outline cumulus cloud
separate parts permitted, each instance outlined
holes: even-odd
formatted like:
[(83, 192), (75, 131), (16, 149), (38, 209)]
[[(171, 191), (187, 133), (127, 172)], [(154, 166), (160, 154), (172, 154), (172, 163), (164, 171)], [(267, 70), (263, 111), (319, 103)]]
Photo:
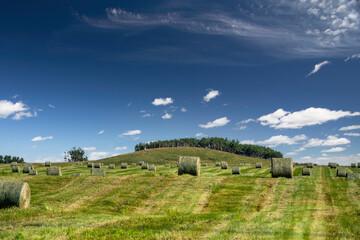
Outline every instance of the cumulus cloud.
[(334, 147), (334, 148), (323, 150), (320, 152), (326, 153), (341, 152), (346, 150), (346, 148), (342, 147)]
[(12, 118), (14, 120), (19, 120), (23, 119), (27, 117), (27, 118), (29, 117), (33, 117), (37, 116), (37, 112), (32, 113), (30, 112), (19, 112), (15, 114)]
[(332, 146), (350, 144), (351, 142), (351, 141), (345, 138), (339, 138), (336, 136), (329, 136), (325, 139), (321, 139), (315, 138), (309, 139), (309, 141), (303, 146), (306, 147), (310, 147), (327, 146)]
[(315, 65), (314, 68), (307, 76), (309, 76), (316, 73), (317, 72), (324, 66), (330, 64), (330, 62), (328, 61), (324, 61), (320, 63)]
[(242, 141), (241, 142), (241, 143), (246, 144), (251, 144), (266, 145), (270, 147), (275, 147), (279, 145), (290, 145), (299, 144), (299, 142), (307, 139), (306, 135), (302, 134), (301, 135), (297, 135), (291, 138), (291, 137), (283, 135), (279, 135), (270, 137), (270, 138), (263, 141), (246, 140)]
[(299, 111), (291, 113), (283, 110), (284, 109), (279, 109), (273, 113), (266, 115), (262, 116), (258, 119), (263, 126), (269, 126), (276, 129), (299, 129), (305, 126), (320, 125), (324, 123), (332, 120), (336, 120), (341, 118), (346, 117), (360, 116), (360, 112), (354, 112), (339, 110), (331, 110), (324, 108), (317, 108), (311, 107), (304, 110)]
[(42, 141), (50, 139), (53, 139), (53, 136), (44, 137), (38, 136), (39, 137), (34, 137), (31, 141), (35, 142), (38, 141)]
[(358, 54), (353, 54), (352, 56), (348, 57), (344, 60), (346, 62), (352, 59), (359, 59), (360, 57), (360, 53)]
[(205, 102), (209, 102), (210, 100), (215, 98), (216, 97), (220, 95), (220, 92), (217, 90), (211, 90), (207, 93), (208, 94), (204, 96), (203, 99)]
[(162, 116), (162, 119), (171, 119), (172, 118), (172, 114), (170, 114), (166, 113), (166, 114)]
[(360, 136), (360, 133), (344, 133), (344, 135), (349, 136), (357, 137)]
[(141, 130), (130, 130), (126, 132), (119, 135), (120, 136), (130, 136), (134, 135), (141, 134)]
[(91, 152), (88, 157), (89, 160), (97, 160), (103, 158), (104, 158), (110, 155), (110, 153), (108, 152)]
[(217, 119), (211, 122), (209, 122), (205, 124), (199, 124), (199, 127), (207, 129), (210, 128), (225, 126), (226, 124), (230, 122), (230, 121), (227, 117), (224, 117)]
[(104, 130), (102, 130), (97, 133), (100, 135), (104, 133)]
[(115, 151), (120, 151), (127, 150), (127, 147), (125, 146), (121, 147), (117, 147), (116, 146)]
[(96, 150), (96, 147), (84, 147), (83, 150), (86, 151), (92, 151)]
[(6, 118), (11, 115), (14, 114), (27, 111), (28, 109), (28, 107), (24, 104), (22, 102), (18, 102), (14, 103), (10, 101), (4, 100), (0, 100), (0, 118)]
[(360, 125), (352, 125), (350, 126), (342, 127), (338, 130), (343, 131), (353, 130), (360, 129)]
[(156, 106), (165, 105), (171, 104), (175, 101), (173, 99), (168, 97), (169, 98), (155, 98), (153, 102), (151, 103)]

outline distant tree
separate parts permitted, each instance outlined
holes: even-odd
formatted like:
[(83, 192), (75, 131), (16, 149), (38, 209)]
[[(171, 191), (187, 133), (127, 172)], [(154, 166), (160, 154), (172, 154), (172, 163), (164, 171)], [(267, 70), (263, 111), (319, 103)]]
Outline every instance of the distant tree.
[(83, 161), (87, 161), (88, 159), (86, 155), (85, 157), (85, 152), (82, 148), (78, 147), (80, 148), (72, 147), (74, 148), (67, 152), (69, 156), (68, 159), (67, 157), (68, 162), (74, 162)]

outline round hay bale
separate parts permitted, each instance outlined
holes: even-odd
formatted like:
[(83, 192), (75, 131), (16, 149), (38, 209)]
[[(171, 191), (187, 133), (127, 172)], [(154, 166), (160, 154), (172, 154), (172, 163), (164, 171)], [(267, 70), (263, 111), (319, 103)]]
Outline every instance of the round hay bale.
[(347, 173), (346, 175), (347, 179), (352, 180), (360, 179), (360, 173)]
[(313, 168), (314, 166), (314, 164), (312, 163), (307, 163), (307, 168)]
[(272, 177), (283, 177), (292, 178), (293, 176), (293, 159), (291, 158), (274, 158), (271, 160), (272, 168)]
[(227, 162), (221, 162), (221, 169), (228, 169), (228, 165)]
[(30, 207), (31, 192), (28, 184), (23, 182), (12, 182), (0, 181), (0, 209), (5, 208), (13, 207), (14, 206), (21, 208), (26, 208)]
[(244, 163), (240, 163), (240, 166), (245, 166), (245, 164)]
[(139, 161), (139, 165), (141, 166), (144, 162), (145, 161)]
[(81, 173), (72, 173), (72, 176), (81, 176)]
[(29, 175), (38, 175), (38, 171), (35, 169), (31, 169), (29, 173)]
[(189, 174), (195, 176), (200, 176), (200, 158), (198, 157), (185, 156), (181, 156), (179, 157), (178, 168), (178, 175)]
[(18, 166), (12, 166), (12, 172), (20, 172), (20, 167)]
[(60, 176), (62, 176), (62, 172), (61, 167), (50, 167), (48, 168), (47, 169), (47, 175)]
[(127, 169), (127, 163), (121, 163), (121, 169)]
[(310, 168), (302, 168), (302, 175), (305, 176), (310, 176)]
[(335, 169), (337, 168), (337, 164), (335, 163), (330, 163), (330, 168)]
[(141, 169), (148, 169), (148, 164), (144, 162), (143, 162), (141, 166)]
[(256, 168), (262, 168), (262, 163), (256, 163)]
[(87, 165), (88, 168), (93, 168), (94, 167), (94, 163), (92, 163), (88, 162)]
[(351, 168), (356, 168), (356, 163), (351, 163)]
[(135, 163), (130, 164), (133, 166), (134, 166), (138, 165)]
[(10, 164), (11, 168), (13, 166), (17, 166), (17, 162), (11, 162)]
[(203, 167), (207, 167), (207, 163), (202, 163), (201, 166)]
[(346, 170), (342, 168), (338, 168), (337, 171), (337, 177), (346, 177)]
[(156, 166), (154, 164), (150, 164), (148, 168), (148, 171), (151, 172), (156, 172)]
[(106, 169), (104, 168), (92, 168), (91, 171), (91, 175), (96, 176), (105, 176), (106, 174)]
[(44, 166), (45, 164), (45, 167), (51, 167), (51, 162), (45, 162)]
[(26, 164), (26, 165), (23, 166), (23, 173), (29, 173), (31, 169), (31, 166)]
[(115, 164), (109, 164), (108, 168), (111, 169), (115, 169)]
[(101, 166), (101, 163), (94, 163), (94, 168), (101, 168), (102, 164)]
[(220, 166), (220, 162), (216, 162), (216, 166)]
[(240, 175), (240, 167), (232, 167), (232, 174), (234, 175), (235, 174)]

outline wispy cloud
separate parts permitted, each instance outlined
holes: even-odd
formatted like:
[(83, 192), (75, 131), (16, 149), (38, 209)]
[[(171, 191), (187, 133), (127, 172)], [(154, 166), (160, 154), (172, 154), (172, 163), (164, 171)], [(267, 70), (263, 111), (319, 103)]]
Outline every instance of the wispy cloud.
[(196, 133), (195, 137), (200, 137), (198, 138), (203, 137), (204, 137), (208, 136), (202, 133)]
[(243, 120), (236, 123), (236, 125), (245, 124), (252, 122), (256, 121), (254, 120), (256, 119), (248, 118), (250, 119)]
[(356, 137), (360, 136), (360, 133), (344, 133), (345, 136), (349, 136)]
[(209, 102), (210, 100), (215, 98), (216, 97), (220, 95), (220, 92), (217, 90), (209, 90), (209, 93), (208, 91), (207, 95), (204, 96), (203, 99), (205, 102)]
[(360, 125), (352, 125), (350, 126), (342, 127), (338, 130), (341, 131), (346, 131), (360, 129)]
[(322, 67), (331, 63), (330, 61), (324, 61), (320, 63), (319, 63), (314, 66), (314, 69), (306, 76), (309, 76), (313, 74), (314, 74), (319, 71)]
[(224, 117), (217, 119), (211, 122), (209, 122), (205, 124), (199, 124), (199, 127), (207, 129), (210, 128), (225, 126), (226, 124), (230, 122), (230, 121), (227, 117)]
[(184, 107), (183, 107), (179, 110), (182, 112), (187, 112), (187, 109)]
[(96, 147), (84, 147), (83, 150), (86, 151), (92, 151), (96, 150)]
[(55, 106), (50, 104), (48, 104), (49, 107), (55, 109)]
[(125, 146), (121, 147), (117, 147), (116, 146), (115, 151), (120, 151), (127, 150), (127, 147)]
[(323, 150), (320, 152), (326, 153), (341, 152), (346, 150), (346, 148), (342, 147), (334, 147), (334, 148)]
[(100, 135), (104, 133), (104, 130), (102, 130), (97, 133)]
[(346, 62), (352, 59), (360, 59), (360, 53), (358, 54), (353, 54), (352, 56), (348, 57), (344, 60)]
[(141, 130), (130, 130), (126, 132), (119, 135), (119, 137), (122, 136), (129, 136), (141, 134)]
[(39, 137), (34, 137), (31, 141), (35, 142), (38, 141), (42, 141), (46, 140), (53, 139), (53, 136), (49, 136), (45, 137), (37, 136)]

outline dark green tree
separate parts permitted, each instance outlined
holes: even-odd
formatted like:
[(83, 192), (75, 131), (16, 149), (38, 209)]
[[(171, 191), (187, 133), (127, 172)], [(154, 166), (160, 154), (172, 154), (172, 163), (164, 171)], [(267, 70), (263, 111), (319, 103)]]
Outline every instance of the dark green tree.
[(67, 159), (68, 162), (72, 162), (87, 161), (88, 159), (86, 155), (85, 157), (85, 152), (82, 148), (78, 147), (79, 148), (73, 147), (74, 148), (69, 151), (66, 153), (70, 156)]

